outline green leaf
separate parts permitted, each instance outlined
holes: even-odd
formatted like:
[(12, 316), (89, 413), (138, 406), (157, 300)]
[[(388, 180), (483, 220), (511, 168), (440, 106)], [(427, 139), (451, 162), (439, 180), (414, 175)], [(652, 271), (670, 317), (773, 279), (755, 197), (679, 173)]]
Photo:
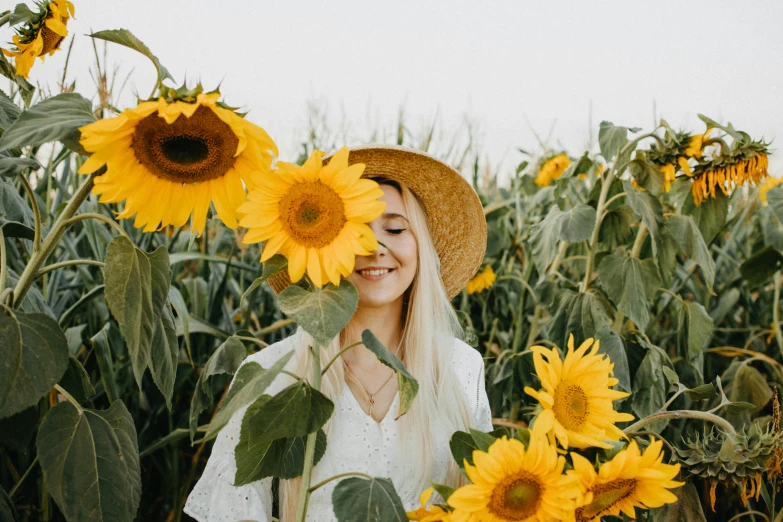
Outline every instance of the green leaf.
[(150, 368), (154, 381), (170, 405), (176, 368), (178, 349), (176, 334), (167, 301), (170, 276), (168, 254), (164, 246), (159, 247), (151, 256), (135, 247), (126, 236), (116, 236), (107, 247), (104, 271), (106, 301), (113, 316), (117, 321), (131, 357), (132, 367), (137, 384), (141, 390), (141, 381), (146, 368)]
[(635, 159), (629, 162), (628, 168), (631, 175), (636, 180), (637, 184), (656, 197), (660, 196), (663, 189), (664, 176), (659, 166), (651, 163), (647, 161), (645, 153), (641, 151), (636, 151)]
[(670, 384), (675, 386), (679, 384), (679, 377), (673, 369), (666, 366), (662, 366), (663, 373)]
[(685, 393), (691, 400), (696, 401), (710, 400), (718, 395), (713, 384), (708, 383), (686, 391)]
[(407, 522), (407, 516), (401, 500), (397, 494), (391, 481), (387, 479), (378, 478), (368, 479), (353, 477), (340, 481), (332, 492), (332, 501), (336, 518), (340, 522)]
[(18, 117), (22, 110), (0, 89), (0, 134), (8, 128), (10, 127), (14, 120)]
[(714, 198), (708, 198), (697, 207), (694, 202), (692, 193), (689, 189), (682, 207), (682, 214), (692, 216), (704, 239), (705, 243), (709, 245), (718, 233), (722, 231), (725, 227), (728, 213), (729, 197), (725, 195), (720, 191), (717, 191)]
[(28, 169), (37, 170), (41, 168), (41, 166), (35, 159), (20, 157), (19, 158), (6, 156), (4, 153), (0, 153), (0, 176), (5, 177), (13, 177), (23, 172)]
[(335, 286), (330, 283), (321, 289), (315, 288), (309, 291), (295, 285), (290, 285), (278, 295), (278, 300), (281, 311), (291, 317), (322, 346), (327, 345), (345, 326), (349, 322), (356, 310), (358, 303), (358, 293), (355, 287), (348, 281), (342, 281), (340, 286)]
[(381, 362), (395, 371), (397, 375), (397, 384), (400, 397), (399, 406), (399, 411), (394, 420), (398, 419), (403, 415), (408, 412), (418, 392), (419, 385), (416, 379), (408, 372), (403, 363), (382, 344), (369, 329), (362, 332), (362, 342), (367, 349), (374, 353)]
[(783, 186), (779, 185), (770, 189), (766, 195), (767, 203), (780, 222), (783, 223)]
[(0, 229), (1, 227), (5, 238), (19, 238), (33, 240), (34, 238), (34, 229), (16, 221), (10, 221), (0, 217)]
[(623, 245), (629, 241), (633, 235), (631, 226), (636, 217), (632, 209), (626, 205), (622, 205), (610, 210), (605, 213), (599, 229), (599, 242), (603, 243), (609, 246), (610, 250), (614, 250), (618, 246)]
[[(304, 468), (304, 459), (306, 440), (307, 436), (292, 437), (273, 440), (265, 440), (254, 437), (252, 433), (251, 421), (262, 407), (266, 405), (271, 398), (267, 395), (261, 395), (248, 409), (242, 422), (240, 438), (235, 450), (235, 457), (237, 469), (234, 480), (234, 485), (238, 487), (268, 477), (276, 477), (290, 479), (301, 475)], [(326, 434), (320, 427), (317, 431), (314, 461), (314, 465), (319, 462), (326, 450)]]
[(208, 360), (200, 374), (194, 390), (190, 406), (189, 425), (191, 442), (194, 440), (199, 416), (213, 401), (213, 394), (211, 386), (212, 377), (216, 375), (225, 374), (233, 375), (240, 366), (247, 354), (245, 347), (239, 340), (232, 337), (221, 344)]
[(165, 79), (174, 79), (169, 72), (147, 46), (136, 37), (128, 29), (118, 29), (116, 30), (104, 30), (90, 35), (91, 37), (104, 40), (122, 45), (138, 52), (150, 59), (156, 68), (158, 77), (158, 84)]
[(59, 380), (59, 384), (81, 404), (83, 404), (95, 394), (95, 390), (90, 381), (89, 375), (79, 361), (74, 356), (70, 355), (67, 368), (61, 379)]
[(713, 331), (713, 320), (700, 303), (686, 301), (680, 308), (678, 338), (678, 344), (680, 347), (680, 353), (688, 358), (688, 360), (692, 360), (700, 355), (704, 347), (711, 338)]
[(694, 220), (691, 216), (671, 215), (666, 223), (666, 227), (680, 246), (683, 252), (699, 266), (706, 280), (709, 289), (711, 290), (714, 284), (715, 274), (715, 263), (710, 253), (709, 249)]
[(37, 448), (40, 464), (45, 477), (48, 490), (67, 520), (76, 521), (84, 520), (114, 522), (133, 522), (139, 504), (141, 487), (137, 440), (133, 418), (120, 400), (114, 402), (108, 410), (100, 411), (86, 409), (81, 411), (69, 402), (60, 403), (51, 409), (43, 420), (37, 436)]
[(604, 327), (611, 326), (611, 322), (604, 299), (595, 290), (591, 289), (584, 293), (576, 293), (569, 290), (563, 290), (559, 293), (557, 310), (550, 325), (550, 339), (559, 346), (566, 346), (569, 334), (573, 333), (577, 343), (594, 336), (597, 331)]
[(68, 353), (67, 342), (63, 333), (56, 321), (44, 314), (15, 312), (0, 304), (0, 418), (11, 416), (35, 404), (59, 381), (68, 366)]
[(742, 276), (747, 282), (749, 286), (754, 287), (762, 284), (769, 280), (777, 270), (783, 269), (783, 252), (771, 246), (767, 246), (759, 251), (740, 265), (739, 269)]
[(109, 336), (108, 332), (111, 327), (111, 323), (107, 323), (100, 331), (91, 338), (91, 341), (96, 355), (96, 359), (98, 364), (103, 385), (110, 402), (112, 403), (120, 397), (113, 366), (112, 351), (109, 342)]
[(611, 254), (603, 258), (598, 267), (598, 274), (599, 280), (620, 311), (631, 319), (644, 332), (650, 320), (650, 304), (657, 289), (661, 284), (656, 263), (651, 259), (640, 260), (635, 258)]
[(242, 420), (242, 436), (256, 444), (282, 438), (289, 438), (305, 436), (316, 431), (324, 425), (331, 415), (334, 409), (334, 404), (325, 396), (302, 380), (291, 385), (269, 399), (249, 408)]
[(755, 368), (749, 364), (740, 364), (726, 391), (729, 399), (733, 403), (744, 402), (752, 404), (756, 411), (761, 410), (772, 399), (773, 393), (764, 376)]
[(452, 487), (443, 484), (439, 484), (434, 482), (429, 482), (433, 488), (441, 497), (446, 502), (451, 495), (456, 489)]
[(479, 449), (478, 444), (471, 434), (466, 432), (458, 431), (451, 436), (449, 444), (452, 455), (460, 468), (464, 468), (464, 459), (471, 465), (473, 465), (473, 451)]
[(653, 255), (657, 260), (661, 247), (661, 236), (659, 226), (663, 221), (663, 212), (661, 202), (648, 192), (634, 189), (630, 181), (624, 179), (623, 184), (628, 204), (641, 219), (643, 223), (647, 226), (652, 242)]
[(700, 497), (696, 488), (693, 483), (687, 483), (683, 487), (671, 490), (677, 497), (678, 501), (661, 508), (663, 514), (656, 519), (659, 522), (706, 522), (706, 518), (701, 505)]
[(78, 143), (80, 134), (78, 129), (83, 126), (96, 121), (90, 101), (75, 93), (63, 93), (44, 100), (21, 113), (0, 139), (0, 150), (4, 150), (17, 147), (34, 146), (53, 141), (60, 141), (73, 150), (79, 151), (75, 147)]
[(17, 513), (11, 500), (5, 489), (0, 486), (0, 522), (15, 522), (18, 520)]
[(613, 376), (619, 380), (618, 386), (623, 390), (630, 393), (632, 389), (628, 359), (621, 336), (612, 328), (608, 327), (604, 327), (597, 331), (595, 335), (595, 339), (600, 342), (598, 352), (600, 354), (605, 352), (614, 365)]
[(174, 310), (177, 314), (177, 318), (180, 319), (183, 326), (183, 335), (188, 353), (189, 359), (191, 353), (190, 330), (190, 314), (181, 292), (175, 286), (170, 286), (168, 290), (168, 296), (169, 302)]
[(599, 145), (601, 154), (607, 161), (611, 161), (628, 142), (627, 135), (628, 131), (636, 132), (640, 129), (617, 126), (607, 121), (601, 121), (599, 128)]
[(596, 212), (594, 208), (584, 204), (579, 204), (564, 213), (560, 219), (560, 239), (570, 243), (575, 243), (588, 240), (591, 236), (595, 226), (596, 216)]
[(557, 205), (553, 205), (543, 220), (532, 226), (530, 234), (530, 241), (532, 245), (533, 259), (539, 274), (544, 274), (548, 266), (554, 259), (558, 250), (558, 240), (560, 236), (560, 223), (563, 216), (563, 213)]
[[(662, 369), (663, 361), (657, 349), (648, 349), (644, 358), (635, 375), (631, 400), (632, 411), (640, 419), (658, 411), (666, 402), (667, 379)], [(651, 426), (659, 433), (668, 421), (655, 423)]]
[(257, 278), (253, 282), (242, 295), (240, 301), (240, 309), (242, 306), (244, 299), (248, 296), (264, 282), (271, 277), (287, 268), (288, 262), (284, 256), (276, 254), (264, 263), (261, 277)]
[(32, 406), (16, 414), (6, 418), (0, 419), (0, 445), (20, 453), (28, 454), (30, 441), (37, 430), (40, 416), (39, 411), (37, 406)]
[(251, 403), (265, 391), (274, 380), (294, 354), (293, 349), (276, 361), (268, 370), (264, 369), (258, 364), (254, 362), (247, 362), (240, 367), (235, 376), (231, 387), (220, 408), (213, 418), (203, 440), (209, 440), (215, 437), (219, 431), (230, 419), (237, 410)]
[(477, 447), (480, 451), (487, 452), (490, 446), (494, 443), (496, 439), (493, 435), (479, 431), (474, 429), (470, 429), (469, 432), (475, 443)]
[(9, 26), (24, 24), (30, 22), (34, 15), (34, 14), (25, 3), (21, 3), (16, 5), (14, 10), (12, 13), (8, 22)]

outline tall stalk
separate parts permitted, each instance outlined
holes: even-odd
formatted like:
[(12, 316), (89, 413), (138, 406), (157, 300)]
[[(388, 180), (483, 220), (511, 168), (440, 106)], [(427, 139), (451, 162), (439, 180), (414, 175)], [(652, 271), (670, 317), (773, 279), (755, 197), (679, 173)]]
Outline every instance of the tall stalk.
[[(305, 520), (310, 493), (310, 488), (315, 451), (315, 447), (317, 435), (317, 431), (310, 433), (307, 437), (301, 488), (297, 507), (296, 522), (305, 522)], [(312, 377), (311, 387), (320, 392), (322, 372), (321, 371), (320, 346), (315, 342), (315, 347), (311, 347), (311, 356), (313, 360)]]

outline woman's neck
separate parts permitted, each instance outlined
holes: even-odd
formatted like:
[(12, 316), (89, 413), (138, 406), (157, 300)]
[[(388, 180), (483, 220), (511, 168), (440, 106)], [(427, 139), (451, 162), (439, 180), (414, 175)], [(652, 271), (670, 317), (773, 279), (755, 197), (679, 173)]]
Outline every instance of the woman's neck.
[[(359, 307), (345, 330), (350, 333), (350, 337), (345, 339), (346, 345), (361, 341), (361, 333), (368, 328), (380, 342), (399, 357), (398, 350), (402, 333), (401, 326), (402, 300), (379, 308)], [(362, 345), (343, 353), (342, 358), (353, 367), (366, 368), (374, 366), (379, 362), (374, 354)]]

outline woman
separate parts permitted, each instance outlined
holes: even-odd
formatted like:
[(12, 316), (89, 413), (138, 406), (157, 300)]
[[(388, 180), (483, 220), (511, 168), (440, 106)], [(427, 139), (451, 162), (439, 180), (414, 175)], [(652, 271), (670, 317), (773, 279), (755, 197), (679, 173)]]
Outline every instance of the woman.
[[(333, 364), (323, 378), (321, 391), (335, 403), (334, 414), (325, 427), (328, 442), (325, 455), (313, 470), (313, 485), (336, 474), (354, 471), (391, 479), (407, 510), (418, 508), (418, 496), (432, 481), (457, 487), (466, 482), (450, 455), (449, 440), (454, 431), (472, 428), (484, 431), (492, 430), (489, 406), (484, 386), (484, 365), (480, 353), (460, 340), (460, 327), (450, 302), (481, 265), (486, 244), (486, 225), (480, 201), (467, 182), (456, 171), (428, 155), (398, 147), (370, 146), (350, 150), (349, 163), (365, 163), (364, 176), (378, 180), (384, 193), (385, 213), (369, 224), (381, 244), (371, 255), (357, 258), (354, 272), (347, 278), (359, 290), (358, 310), (339, 336), (322, 351), (322, 368), (342, 347), (360, 340), (362, 330), (368, 329), (400, 358), (419, 384), (419, 392), (409, 412), (396, 420), (399, 400), (394, 372), (361, 344), (341, 355), (342, 364)], [(271, 521), (272, 497), (270, 478), (240, 487), (232, 486), (236, 469), (233, 452), (238, 439), (244, 409), (240, 409), (219, 434), (204, 473), (187, 500), (185, 512), (200, 521)], [(297, 351), (285, 368), (297, 375), (307, 375), (306, 348), (313, 340), (301, 329), (292, 336), (246, 358), (267, 368), (288, 351)], [(339, 481), (332, 481), (311, 493), (307, 519), (320, 522), (335, 520), (331, 504), (331, 492)], [(281, 481), (281, 521), (294, 521), (301, 478)], [(273, 395), (294, 382), (291, 376), (281, 373), (266, 392)], [(278, 294), (289, 282), (285, 272), (269, 280)]]

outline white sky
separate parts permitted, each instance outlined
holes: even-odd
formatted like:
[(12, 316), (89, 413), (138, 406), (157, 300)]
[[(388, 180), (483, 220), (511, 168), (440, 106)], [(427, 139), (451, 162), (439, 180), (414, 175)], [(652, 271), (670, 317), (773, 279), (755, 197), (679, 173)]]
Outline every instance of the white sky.
[[(673, 126), (703, 131), (696, 114), (701, 112), (748, 132), (755, 138), (783, 140), (783, 2), (776, 0), (745, 2), (716, 0), (635, 2), (623, 1), (408, 1), (289, 0), (256, 2), (233, 0), (75, 0), (77, 17), (67, 27), (77, 36), (68, 76), (77, 79), (77, 92), (94, 92), (88, 72), (94, 58), (87, 33), (103, 29), (128, 28), (150, 47), (178, 80), (200, 78), (208, 89), (221, 81), (226, 102), (250, 111), (248, 119), (264, 127), (279, 144), (283, 160), (294, 161), (299, 140), (305, 135), (308, 101), (318, 100), (329, 112), (336, 127), (344, 119), (353, 131), (348, 146), (364, 140), (369, 128), (381, 126), (394, 132), (400, 106), (404, 104), (406, 122), (415, 129), (423, 129), (438, 115), (437, 131), (449, 136), (466, 117), (478, 125), (480, 145), (494, 168), (509, 172), (522, 158), (515, 148), (536, 149), (534, 131), (545, 137), (553, 125), (552, 144), (564, 146), (573, 157), (581, 154), (588, 141), (590, 104), (595, 134), (600, 120), (651, 129), (654, 109)], [(154, 80), (154, 67), (132, 51), (113, 45), (109, 54), (123, 73), (135, 70), (128, 94), (138, 92), (146, 98)], [(65, 53), (58, 53), (43, 64), (36, 62), (30, 80), (54, 85), (62, 74)], [(783, 175), (783, 152), (771, 161), (771, 175)], [(7, 28), (0, 38), (10, 40)]]

